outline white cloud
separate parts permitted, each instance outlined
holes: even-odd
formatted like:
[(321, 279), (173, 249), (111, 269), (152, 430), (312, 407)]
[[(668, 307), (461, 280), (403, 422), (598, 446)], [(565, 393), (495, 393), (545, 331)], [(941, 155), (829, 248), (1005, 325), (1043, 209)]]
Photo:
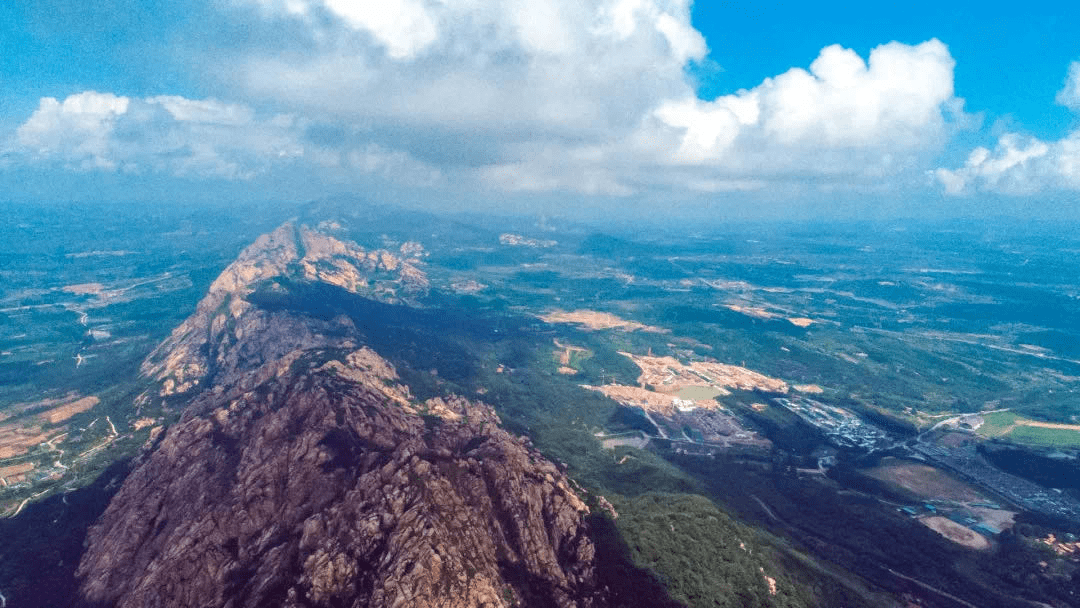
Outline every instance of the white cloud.
[[(306, 53), (251, 52), (230, 74), (240, 73), (240, 94), (281, 102), (297, 112), (332, 116), (346, 124), (364, 125), (378, 144), (420, 157), (431, 152), (423, 134), (432, 133), (467, 150), (448, 171), (472, 172), (482, 185), (514, 190), (567, 189), (590, 193), (629, 193), (651, 186), (641, 172), (669, 172), (673, 166), (698, 167), (692, 181), (699, 184), (750, 183), (772, 176), (806, 175), (810, 179), (874, 179), (925, 168), (956, 126), (949, 118), (963, 119), (962, 102), (953, 96), (953, 60), (944, 44), (935, 39), (915, 46), (892, 43), (875, 48), (866, 62), (853, 51), (836, 46), (826, 47), (808, 69), (794, 68), (753, 88), (709, 101), (699, 99), (685, 71), (689, 63), (706, 59), (707, 42), (691, 23), (689, 0), (570, 0), (417, 2), (432, 35), (415, 45), (407, 27), (392, 36), (374, 31), (368, 3), (339, 0), (298, 0), (303, 10), (289, 9), (278, 0), (234, 0), (259, 5), (279, 18), (307, 24), (317, 35)], [(365, 29), (381, 42), (353, 36), (357, 28)], [(408, 52), (391, 52), (399, 42)]]
[[(305, 10), (291, 13), (276, 0), (235, 0), (259, 5), (275, 16), (310, 28), (313, 40), (301, 52), (251, 51), (238, 64), (229, 66), (226, 73), (239, 76), (239, 93), (261, 100), (269, 98), (306, 112), (328, 113), (346, 121), (378, 125), (391, 123), (419, 128), (433, 127), (487, 140), (493, 149), (513, 139), (581, 138), (584, 132), (608, 133), (629, 129), (661, 99), (692, 91), (683, 71), (687, 61), (702, 57), (706, 50), (702, 37), (690, 24), (689, 0), (608, 0), (589, 2), (570, 0), (419, 2), (434, 38), (415, 45), (407, 32), (384, 36), (374, 45), (370, 36), (357, 36), (356, 25), (372, 10), (367, 2), (350, 3), (356, 13), (351, 19), (327, 8), (330, 0), (304, 0)], [(408, 53), (389, 53), (394, 44), (409, 49)]]
[(953, 96), (953, 61), (944, 44), (933, 40), (914, 46), (892, 43), (874, 49), (866, 62), (852, 51), (834, 45), (823, 50), (807, 71), (796, 67), (751, 89), (705, 101), (689, 92), (663, 100), (639, 118), (637, 127), (624, 135), (573, 147), (520, 146), (519, 159), (484, 174), (489, 183), (507, 189), (535, 190), (544, 187), (616, 194), (651, 189), (682, 189), (700, 192), (764, 190), (771, 182), (785, 188), (799, 183), (814, 188), (880, 188), (899, 175), (918, 176), (960, 123), (969, 122), (961, 100)]
[(672, 53), (678, 61), (683, 62), (690, 60), (702, 60), (707, 52), (707, 48), (704, 38), (698, 31), (682, 20), (678, 19), (667, 13), (662, 13), (656, 19), (655, 28), (664, 35), (670, 45)]
[(62, 102), (52, 98), (41, 99), (38, 109), (15, 131), (15, 137), (2, 148), (2, 164), (57, 165), (75, 170), (117, 171), (130, 174), (161, 174), (174, 176), (246, 180), (280, 169), (316, 170), (331, 181), (350, 182), (359, 177), (372, 176), (418, 185), (433, 185), (443, 178), (439, 170), (414, 159), (406, 153), (348, 137), (332, 146), (309, 138), (310, 121), (287, 114), (261, 116), (248, 106), (211, 99), (195, 100), (174, 96), (131, 98), (88, 91), (69, 96)]
[(388, 55), (396, 59), (406, 59), (414, 56), (432, 43), (438, 36), (436, 25), (422, 2), (414, 0), (325, 0), (321, 3), (333, 13), (354, 28), (368, 31), (382, 44), (386, 47)]
[(944, 187), (947, 193), (954, 195), (966, 194), (973, 191), (992, 192), (1013, 195), (1027, 195), (1050, 189), (1080, 190), (1080, 129), (1057, 141), (1046, 142), (1034, 137), (1008, 132), (999, 138), (993, 150), (982, 147), (974, 148), (963, 167), (952, 169), (937, 168), (931, 173)]
[(1066, 80), (1063, 89), (1057, 94), (1056, 101), (1060, 104), (1069, 108), (1075, 111), (1080, 111), (1080, 61), (1075, 61), (1070, 64)]
[[(948, 194), (961, 195), (973, 192), (992, 192), (1011, 195), (1026, 195), (1048, 190), (1080, 190), (1080, 127), (1056, 141), (1043, 141), (1036, 137), (1010, 132), (1000, 136), (993, 150), (978, 146), (969, 155), (964, 165), (955, 169), (937, 168), (930, 174), (940, 182)], [(1069, 67), (1065, 85), (1056, 98), (1057, 102), (1080, 113), (1080, 62), (1073, 62)]]
[(110, 142), (117, 118), (128, 111), (129, 98), (88, 91), (67, 98), (62, 102), (48, 97), (41, 100), (38, 108), (29, 119), (16, 130), (16, 142), (31, 154), (40, 158), (62, 155), (81, 168), (115, 168), (115, 161), (110, 153)]
[(69, 96), (61, 102), (53, 98), (42, 98), (37, 109), (16, 131), (12, 149), (30, 162), (59, 164), (78, 170), (119, 170), (130, 173), (159, 172), (183, 175), (241, 178), (251, 177), (266, 167), (271, 159), (303, 155), (303, 149), (298, 142), (296, 129), (278, 120), (256, 121), (252, 110), (242, 105), (224, 103), (214, 100), (191, 100), (176, 96), (161, 96), (138, 99), (87, 91)]
[[(700, 100), (686, 68), (708, 56), (707, 40), (691, 24), (691, 0), (228, 0), (237, 10), (222, 11), (226, 18), (249, 19), (252, 43), (220, 62), (216, 56), (205, 64), (217, 73), (217, 97), (240, 103), (166, 96), (132, 99), (88, 92), (63, 101), (46, 100), (20, 130), (7, 162), (29, 159), (83, 169), (166, 172), (243, 178), (259, 175), (287, 163), (303, 164), (339, 176), (354, 170), (422, 184), (454, 184), (514, 191), (564, 190), (615, 196), (675, 188), (693, 193), (767, 189), (770, 184), (851, 185), (886, 183), (897, 175), (921, 174), (965, 115), (953, 91), (953, 60), (944, 44), (934, 40), (915, 46), (891, 43), (875, 48), (866, 59), (844, 47), (829, 46), (806, 68), (793, 68), (744, 90), (710, 100)], [(309, 138), (310, 126), (330, 126), (346, 136)], [(96, 96), (126, 104), (123, 108), (89, 103)], [(278, 119), (252, 107), (280, 112)]]
[(835, 45), (825, 48), (807, 71), (796, 67), (751, 89), (720, 97), (710, 102), (691, 97), (664, 103), (653, 113), (658, 123), (649, 127), (674, 129), (681, 137), (678, 147), (671, 150), (666, 161), (681, 164), (717, 164), (733, 167), (741, 166), (740, 157), (769, 155), (774, 159), (764, 171), (792, 168), (815, 169), (815, 158), (832, 163), (843, 162), (843, 166), (833, 168), (857, 172), (868, 167), (877, 171), (900, 156), (938, 148), (946, 134), (945, 107), (953, 98), (953, 60), (944, 44), (934, 40), (914, 46), (892, 43), (875, 48), (866, 62), (853, 51)]

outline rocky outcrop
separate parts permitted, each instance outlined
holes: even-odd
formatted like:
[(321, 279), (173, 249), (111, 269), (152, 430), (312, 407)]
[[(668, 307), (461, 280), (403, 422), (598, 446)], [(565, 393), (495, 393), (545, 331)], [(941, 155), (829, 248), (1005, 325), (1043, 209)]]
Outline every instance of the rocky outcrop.
[(427, 292), (429, 285), (426, 275), (417, 265), (423, 247), (408, 248), (409, 257), (401, 257), (384, 250), (370, 251), (304, 227), (287, 223), (270, 233), (261, 236), (229, 265), (213, 283), (193, 314), (170, 335), (144, 362), (141, 373), (158, 381), (161, 396), (184, 394), (213, 379), (219, 373), (229, 373), (241, 366), (235, 345), (251, 334), (268, 334), (259, 346), (251, 351), (256, 360), (245, 362), (249, 366), (272, 359), (292, 350), (327, 345), (308, 331), (283, 317), (271, 320), (272, 315), (258, 311), (245, 299), (264, 281), (280, 278), (327, 283), (366, 297), (389, 303), (410, 303)]
[[(175, 370), (195, 362), (188, 389), (193, 395), (182, 417), (141, 457), (98, 523), (90, 531), (78, 573), (85, 602), (120, 608), (148, 606), (418, 607), (603, 606), (606, 598), (595, 582), (595, 551), (584, 518), (588, 510), (562, 473), (524, 440), (505, 431), (491, 406), (454, 396), (419, 401), (400, 380), (393, 366), (370, 349), (357, 345), (348, 319), (318, 320), (294, 313), (270, 312), (226, 298), (291, 264), (293, 273), (355, 291), (367, 288), (345, 268), (303, 264), (307, 252), (324, 259), (357, 259), (357, 253), (328, 241), (316, 247), (305, 233), (287, 226), (263, 238), (220, 277), (194, 316), (146, 364), (177, 390)], [(199, 364), (217, 368), (211, 383), (194, 384)], [(380, 255), (375, 265), (401, 276), (402, 261), (395, 271)], [(214, 319), (222, 313), (232, 320), (227, 332)]]

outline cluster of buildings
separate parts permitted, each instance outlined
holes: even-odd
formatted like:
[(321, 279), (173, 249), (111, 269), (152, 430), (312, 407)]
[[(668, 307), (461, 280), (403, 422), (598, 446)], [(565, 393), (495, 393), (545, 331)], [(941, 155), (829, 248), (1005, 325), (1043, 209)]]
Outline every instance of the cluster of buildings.
[[(945, 512), (936, 505), (929, 503), (925, 503), (919, 506), (904, 506), (897, 510), (911, 517), (918, 517), (924, 515), (941, 515), (958, 524), (966, 527), (986, 537), (992, 537), (1001, 533), (1000, 529), (979, 519), (974, 513), (966, 509), (956, 509)], [(994, 503), (972, 503), (971, 507), (981, 507), (998, 510), (1002, 507)]]
[(791, 411), (810, 424), (820, 429), (836, 446), (844, 448), (858, 448), (870, 452), (889, 449), (897, 445), (890, 435), (881, 429), (865, 422), (855, 415), (841, 408), (827, 405), (810, 398), (799, 396), (773, 398), (773, 402)]
[(989, 488), (1005, 499), (1030, 511), (1080, 522), (1080, 502), (1068, 495), (1056, 490), (1046, 489), (1036, 484), (998, 469), (985, 460), (972, 445), (967, 445), (949, 448), (919, 442), (912, 448), (916, 453), (932, 463), (953, 471), (975, 484)]
[[(913, 456), (957, 473), (971, 482), (990, 489), (1006, 500), (1033, 512), (1080, 522), (1080, 501), (1057, 490), (1048, 489), (994, 467), (981, 456), (973, 444), (950, 447), (918, 441), (912, 446)], [(864, 422), (857, 416), (841, 408), (826, 405), (805, 396), (775, 397), (773, 401), (796, 414), (805, 421), (822, 430), (834, 445), (844, 448), (857, 448), (870, 452), (903, 446), (882, 429)], [(986, 536), (997, 535), (1001, 530), (981, 522), (970, 514), (961, 510), (945, 516)], [(938, 513), (933, 504), (919, 507), (905, 507), (900, 510), (912, 516), (928, 513)], [(996, 509), (1000, 507), (991, 503), (977, 506)]]

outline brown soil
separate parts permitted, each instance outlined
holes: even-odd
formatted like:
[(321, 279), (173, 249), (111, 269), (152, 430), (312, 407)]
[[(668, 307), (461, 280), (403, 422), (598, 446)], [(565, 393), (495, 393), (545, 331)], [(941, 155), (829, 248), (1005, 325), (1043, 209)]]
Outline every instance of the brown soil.
[(743, 306), (732, 304), (726, 305), (726, 307), (730, 310), (755, 318), (766, 320), (775, 318), (777, 315), (761, 307), (747, 306)]
[(35, 446), (49, 439), (49, 433), (43, 433), (40, 426), (30, 426), (23, 428), (12, 425), (0, 426), (0, 459), (14, 457), (25, 453)]
[(1006, 510), (992, 509), (981, 507), (971, 507), (969, 510), (984, 523), (999, 530), (1003, 530), (1011, 528), (1015, 525), (1015, 520), (1016, 512)]
[(1080, 431), (1080, 425), (1075, 425), (1056, 423), (1051, 423), (1032, 420), (1020, 419), (1016, 421), (1016, 425), (1045, 428), (1058, 429)]
[(969, 485), (936, 468), (926, 465), (886, 459), (880, 466), (864, 471), (869, 476), (896, 484), (914, 493), (927, 498), (936, 498), (961, 502), (982, 501), (988, 500)]
[(651, 385), (658, 391), (666, 393), (676, 393), (686, 386), (711, 386), (718, 389), (734, 388), (744, 390), (761, 390), (771, 392), (787, 393), (789, 387), (786, 383), (742, 367), (714, 362), (695, 361), (686, 366), (674, 357), (641, 356), (625, 352), (619, 353), (634, 361), (642, 371), (638, 381), (641, 386)]
[(42, 413), (38, 416), (48, 421), (52, 425), (66, 420), (77, 414), (90, 410), (100, 402), (99, 398), (91, 396), (79, 399), (70, 403), (65, 404)]
[(106, 288), (102, 283), (91, 282), (93, 283), (88, 283), (69, 285), (62, 288), (63, 291), (77, 295), (89, 295), (98, 294)]
[(920, 518), (920, 522), (951, 541), (976, 550), (984, 550), (990, 547), (989, 541), (981, 535), (959, 524), (941, 516), (932, 516), (924, 518)]
[[(674, 395), (665, 394), (638, 387), (611, 384), (602, 386), (586, 386), (585, 388), (596, 390), (617, 401), (626, 405), (637, 406), (650, 411), (654, 411), (669, 416), (674, 413)], [(714, 409), (720, 405), (714, 400), (694, 402), (703, 407)]]
[(588, 310), (566, 311), (557, 310), (539, 317), (549, 323), (563, 323), (580, 325), (591, 330), (603, 330), (614, 329), (622, 331), (642, 331), (656, 333), (669, 333), (670, 330), (623, 319), (610, 313)]
[(0, 478), (4, 478), (22, 474), (32, 471), (36, 466), (32, 463), (28, 462), (4, 467), (0, 467)]
[(152, 425), (156, 423), (156, 419), (144, 417), (137, 420), (133, 423), (133, 430), (137, 431)]
[(558, 339), (554, 339), (554, 345), (557, 347), (556, 356), (560, 364), (567, 367), (570, 363), (573, 352), (588, 352), (588, 349), (581, 347), (570, 345), (561, 344)]

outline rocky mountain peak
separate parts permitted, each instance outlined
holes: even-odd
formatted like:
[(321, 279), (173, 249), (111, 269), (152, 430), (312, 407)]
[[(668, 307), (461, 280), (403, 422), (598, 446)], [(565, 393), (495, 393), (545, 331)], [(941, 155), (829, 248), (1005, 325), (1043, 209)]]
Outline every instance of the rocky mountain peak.
[[(409, 249), (411, 256), (404, 257), (385, 250), (369, 250), (303, 226), (286, 223), (272, 232), (261, 236), (241, 253), (214, 281), (192, 315), (173, 332), (143, 363), (142, 373), (161, 383), (160, 396), (184, 394), (205, 382), (213, 372), (236, 369), (238, 352), (232, 346), (243, 339), (244, 333), (264, 333), (268, 317), (245, 299), (262, 283), (276, 279), (316, 282), (337, 286), (352, 293), (389, 303), (409, 303), (426, 294), (429, 287), (428, 279), (419, 266), (422, 247)], [(288, 350), (314, 346), (313, 336), (299, 328), (296, 333), (283, 343), (281, 332), (272, 341)]]
[(608, 605), (597, 581), (595, 550), (585, 518), (589, 510), (564, 474), (525, 440), (505, 431), (491, 406), (454, 395), (418, 400), (389, 361), (362, 344), (362, 335), (345, 315), (330, 319), (291, 309), (267, 310), (246, 299), (267, 280), (285, 279), (324, 283), (367, 298), (386, 298), (378, 282), (393, 281), (395, 299), (427, 286), (415, 264), (384, 251), (370, 252), (308, 229), (285, 225), (255, 242), (214, 283), (195, 313), (156, 350), (143, 369), (162, 381), (162, 393), (187, 399), (182, 417), (142, 454), (97, 524), (91, 528), (78, 572), (84, 601), (95, 606), (366, 607), (598, 607)]

